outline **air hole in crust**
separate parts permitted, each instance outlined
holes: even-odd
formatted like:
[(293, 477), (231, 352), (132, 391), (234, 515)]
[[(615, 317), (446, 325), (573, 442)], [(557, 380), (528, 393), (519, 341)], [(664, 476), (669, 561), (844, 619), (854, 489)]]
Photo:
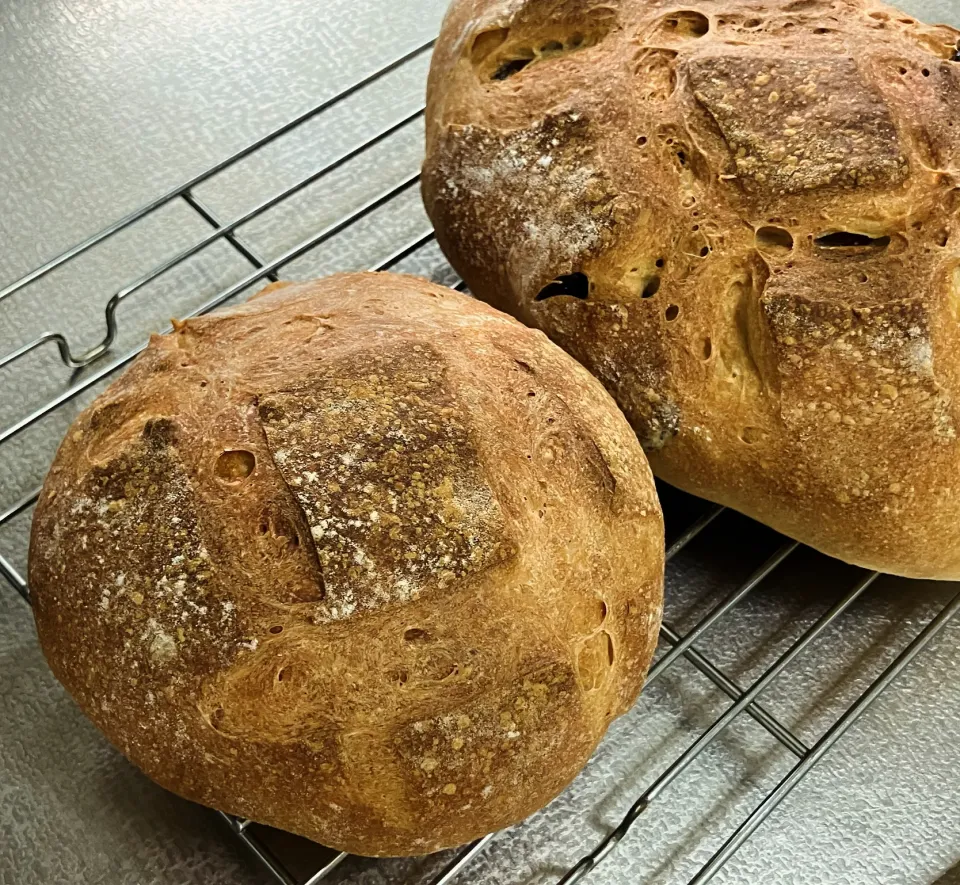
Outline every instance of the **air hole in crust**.
[(283, 632), (283, 626), (279, 625), (274, 625), (269, 628), (269, 633), (277, 635)]
[(606, 618), (608, 613), (608, 608), (606, 602), (600, 599), (599, 608), (599, 613), (600, 623), (602, 624)]
[(598, 689), (603, 683), (615, 658), (612, 639), (604, 629), (587, 638), (581, 647), (577, 657), (577, 669), (579, 677), (585, 691), (592, 691)]
[(638, 145), (642, 147), (646, 145), (648, 141), (647, 136), (640, 135), (636, 140)]
[(712, 357), (712, 342), (711, 338), (707, 337), (703, 341), (702, 351), (703, 359), (708, 360)]
[(284, 667), (279, 670), (277, 674), (277, 681), (281, 682), (289, 679), (290, 673), (289, 674), (290, 668), (288, 667)]
[(282, 556), (287, 555), (300, 546), (300, 537), (296, 527), (288, 517), (280, 511), (265, 507), (259, 514), (257, 529), (260, 535), (265, 536), (268, 541), (272, 541), (274, 552)]
[(471, 59), (475, 64), (482, 61), (505, 42), (509, 35), (509, 30), (504, 28), (495, 28), (478, 34), (474, 40), (471, 50)]
[(821, 249), (842, 249), (862, 251), (883, 251), (891, 244), (891, 236), (872, 237), (868, 235), (846, 231), (840, 231), (821, 235), (815, 238), (814, 245)]
[(219, 455), (215, 467), (215, 474), (217, 478), (228, 484), (238, 484), (251, 475), (255, 469), (256, 461), (254, 454), (246, 450), (227, 450)]
[(701, 13), (693, 10), (685, 10), (672, 13), (663, 19), (660, 30), (665, 34), (674, 34), (681, 37), (697, 39), (703, 37), (709, 32), (710, 24), (709, 19)]
[(794, 239), (790, 231), (783, 228), (772, 226), (765, 226), (756, 231), (756, 242), (759, 249), (763, 251), (783, 254), (791, 251), (794, 246)]
[(748, 445), (752, 445), (761, 439), (762, 435), (762, 431), (758, 427), (747, 426), (742, 429), (740, 435), (739, 434), (741, 441)]
[(645, 299), (653, 297), (659, 290), (661, 285), (661, 278), (658, 276), (654, 276), (646, 281), (641, 292), (641, 297)]
[(673, 322), (678, 318), (680, 311), (679, 305), (671, 304), (665, 309), (665, 317), (668, 322)]
[(410, 628), (404, 631), (403, 637), (404, 641), (410, 643), (420, 643), (429, 641), (431, 637), (427, 630), (419, 628)]
[(504, 47), (511, 33), (506, 29), (494, 29), (478, 35), (471, 50), (471, 60), (475, 66), (482, 66), (485, 70), (483, 76), (495, 81), (505, 81), (524, 70), (529, 66), (560, 57), (595, 45), (605, 38), (615, 21), (611, 9), (605, 7), (597, 10), (589, 33), (576, 32), (571, 35), (541, 35), (542, 42), (520, 46), (514, 44)]
[(216, 730), (220, 731), (226, 713), (222, 707), (218, 707), (213, 710), (210, 716), (210, 722), (212, 727)]
[(587, 300), (589, 293), (589, 279), (585, 274), (578, 272), (561, 275), (541, 289), (535, 298), (535, 302), (558, 296), (567, 296)]
[(508, 60), (500, 65), (493, 74), (491, 79), (498, 81), (504, 81), (518, 73), (528, 66), (534, 59), (532, 55), (528, 58), (520, 58)]

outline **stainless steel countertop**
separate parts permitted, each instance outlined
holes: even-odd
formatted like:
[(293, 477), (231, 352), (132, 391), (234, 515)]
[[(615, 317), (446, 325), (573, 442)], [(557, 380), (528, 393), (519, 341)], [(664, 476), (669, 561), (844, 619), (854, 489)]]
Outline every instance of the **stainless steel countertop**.
[[(446, 0), (282, 0), (5, 0), (0, 18), (0, 286), (435, 34)], [(213, 814), (155, 787), (107, 745), (49, 674), (38, 649), (28, 606), (0, 579), (0, 883), (259, 883), (268, 879)], [(960, 860), (960, 624), (954, 624), (905, 673), (716, 877), (723, 883), (933, 883)], [(493, 841), (460, 881), (517, 885), (552, 881), (614, 825), (639, 792), (725, 708), (729, 701), (683, 661), (645, 692), (635, 709), (616, 723), (584, 774), (548, 808)], [(614, 856), (587, 881), (685, 883), (790, 765), (793, 758), (751, 720), (741, 719), (652, 806)], [(953, 586), (884, 578), (762, 697), (767, 706), (808, 741), (814, 741), (956, 590)], [(208, 230), (186, 207), (174, 206), (0, 305), (0, 354), (47, 329), (65, 329), (83, 346), (103, 335), (103, 304), (110, 293)], [(422, 102), (426, 58), (412, 63), (243, 166), (200, 188), (202, 197), (228, 219)], [(856, 571), (802, 550), (698, 644), (743, 685), (752, 680), (857, 577)], [(268, 219), (244, 228), (246, 239), (266, 254), (275, 254), (417, 169), (422, 146), (414, 126)], [(687, 629), (776, 548), (778, 538), (740, 517), (729, 513), (677, 560), (668, 575), (668, 617)], [(118, 353), (247, 272), (249, 266), (221, 244), (121, 307)], [(361, 224), (285, 270), (293, 278), (370, 265), (428, 228), (415, 188)], [(0, 512), (37, 484), (81, 399), (0, 448)], [(0, 370), (0, 428), (6, 427), (76, 380), (45, 350), (14, 369)], [(328, 881), (378, 884), (414, 880), (443, 861), (437, 858), (382, 862), (348, 859)], [(0, 552), (24, 571), (29, 512), (0, 530)], [(956, 0), (903, 0), (910, 14), (960, 25)], [(435, 247), (404, 266), (447, 280), (451, 278)], [(667, 495), (670, 513), (689, 509), (684, 497)]]

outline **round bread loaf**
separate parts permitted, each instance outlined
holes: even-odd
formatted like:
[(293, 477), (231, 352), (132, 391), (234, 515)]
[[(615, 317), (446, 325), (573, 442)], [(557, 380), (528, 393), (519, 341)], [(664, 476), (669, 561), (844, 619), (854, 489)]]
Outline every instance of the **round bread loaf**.
[(182, 796), (362, 855), (422, 854), (461, 843), (524, 818), (555, 796), (585, 763), (611, 720), (632, 706), (657, 643), (663, 584), (663, 524), (651, 474), (632, 430), (602, 386), (543, 335), (472, 299), (415, 277), (355, 273), (310, 283), (273, 285), (241, 308), (178, 324), (174, 334), (155, 337), (127, 373), (78, 418), (58, 453), (35, 510), (29, 576), (40, 640), (54, 673), (108, 738), (155, 781)]
[(681, 488), (742, 511), (835, 557), (907, 576), (960, 579), (960, 442), (957, 438), (960, 348), (960, 32), (947, 26), (929, 27), (896, 10), (863, 0), (614, 0), (596, 5), (564, 0), (456, 0), (445, 21), (430, 72), (424, 197), (443, 249), (475, 294), (547, 333), (603, 381), (632, 422), (658, 475)]

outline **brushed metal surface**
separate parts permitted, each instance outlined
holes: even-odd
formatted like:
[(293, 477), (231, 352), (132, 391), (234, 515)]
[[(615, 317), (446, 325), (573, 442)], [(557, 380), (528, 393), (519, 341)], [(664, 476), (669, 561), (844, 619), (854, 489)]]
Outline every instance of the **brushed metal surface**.
[[(5, 0), (0, 18), (0, 286), (435, 34), (446, 2), (371, 0), (206, 0)], [(0, 883), (254, 883), (268, 880), (214, 815), (156, 788), (104, 743), (49, 674), (37, 646), (28, 607), (0, 581)], [(960, 857), (960, 625), (954, 624), (894, 685), (719, 873), (718, 883), (948, 883)], [(459, 881), (518, 885), (553, 882), (616, 823), (635, 797), (727, 707), (729, 701), (685, 661), (679, 661), (613, 727), (586, 770), (560, 798), (525, 823), (496, 837)], [(615, 854), (588, 881), (603, 883), (685, 883), (795, 760), (760, 727), (742, 716), (647, 812)], [(762, 697), (766, 707), (811, 744), (955, 592), (952, 586), (883, 578)], [(176, 203), (0, 305), (0, 354), (46, 330), (64, 330), (83, 347), (103, 334), (103, 304), (112, 292), (210, 230), (185, 204)], [(233, 217), (420, 105), (427, 57), (407, 66), (196, 191), (223, 218)], [(859, 572), (802, 549), (710, 632), (698, 646), (745, 686), (856, 580)], [(418, 169), (421, 131), (413, 126), (242, 232), (252, 247), (273, 256)], [(668, 618), (689, 628), (772, 552), (781, 539), (729, 512), (675, 561), (668, 576)], [(250, 266), (223, 243), (138, 293), (120, 309), (117, 354), (247, 273)], [(290, 279), (370, 265), (428, 228), (415, 187), (355, 227), (284, 269)], [(62, 432), (90, 393), (0, 448), (0, 511), (39, 483)], [(77, 380), (46, 349), (0, 374), (0, 427), (5, 427)], [(450, 857), (398, 861), (346, 860), (327, 881), (370, 885), (422, 880)], [(304, 878), (326, 853), (284, 834), (266, 834), (272, 846)], [(0, 552), (24, 571), (29, 512), (0, 529)], [(951, 0), (904, 0), (901, 8), (922, 18), (960, 24), (960, 8)], [(402, 266), (449, 282), (452, 276), (433, 246)], [(667, 490), (664, 499), (675, 530), (696, 510), (687, 498)]]

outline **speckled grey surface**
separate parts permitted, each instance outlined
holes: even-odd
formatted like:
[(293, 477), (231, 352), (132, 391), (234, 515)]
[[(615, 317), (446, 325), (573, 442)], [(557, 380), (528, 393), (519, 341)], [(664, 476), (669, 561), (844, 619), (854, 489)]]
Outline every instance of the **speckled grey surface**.
[[(444, 0), (386, 0), (205, 0), (4, 0), (0, 16), (0, 286), (434, 35)], [(0, 581), (0, 883), (251, 883), (268, 881), (214, 815), (157, 789), (105, 744), (47, 672), (36, 643), (28, 607)], [(949, 883), (960, 851), (960, 624), (954, 624), (894, 685), (717, 876), (723, 883)], [(683, 660), (646, 691), (635, 709), (616, 723), (584, 774), (550, 807), (493, 841), (460, 880), (483, 885), (552, 882), (616, 822), (633, 800), (729, 703)], [(753, 721), (741, 719), (652, 805), (625, 842), (590, 880), (601, 883), (685, 883), (788, 768), (794, 758)], [(765, 705), (808, 742), (813, 742), (955, 591), (951, 586), (882, 579), (769, 689)], [(48, 329), (64, 329), (80, 351), (103, 335), (103, 305), (109, 294), (209, 231), (192, 210), (178, 202), (0, 305), (0, 354)], [(336, 109), (196, 190), (224, 218), (235, 216), (421, 105), (425, 55)], [(759, 675), (859, 574), (803, 550), (704, 638), (701, 647), (743, 685)], [(415, 123), (370, 153), (243, 230), (246, 241), (268, 258), (277, 255), (418, 169), (421, 130)], [(728, 513), (672, 565), (668, 578), (668, 615), (681, 629), (690, 626), (777, 547), (778, 538), (740, 517)], [(220, 243), (137, 294), (121, 308), (116, 354), (246, 275), (250, 265)], [(353, 228), (283, 270), (291, 278), (370, 266), (429, 229), (414, 187)], [(81, 398), (0, 448), (0, 511), (37, 485)], [(0, 428), (6, 427), (76, 381), (46, 349), (0, 374)], [(446, 857), (403, 861), (346, 860), (330, 881), (370, 885), (424, 880)], [(23, 571), (29, 513), (0, 530), (0, 551)], [(303, 876), (322, 854), (295, 840), (267, 833), (277, 851)], [(960, 24), (960, 8), (951, 0), (903, 2), (912, 15)], [(449, 272), (432, 246), (403, 266), (449, 281)], [(675, 529), (697, 510), (686, 498), (668, 492), (666, 506)]]

